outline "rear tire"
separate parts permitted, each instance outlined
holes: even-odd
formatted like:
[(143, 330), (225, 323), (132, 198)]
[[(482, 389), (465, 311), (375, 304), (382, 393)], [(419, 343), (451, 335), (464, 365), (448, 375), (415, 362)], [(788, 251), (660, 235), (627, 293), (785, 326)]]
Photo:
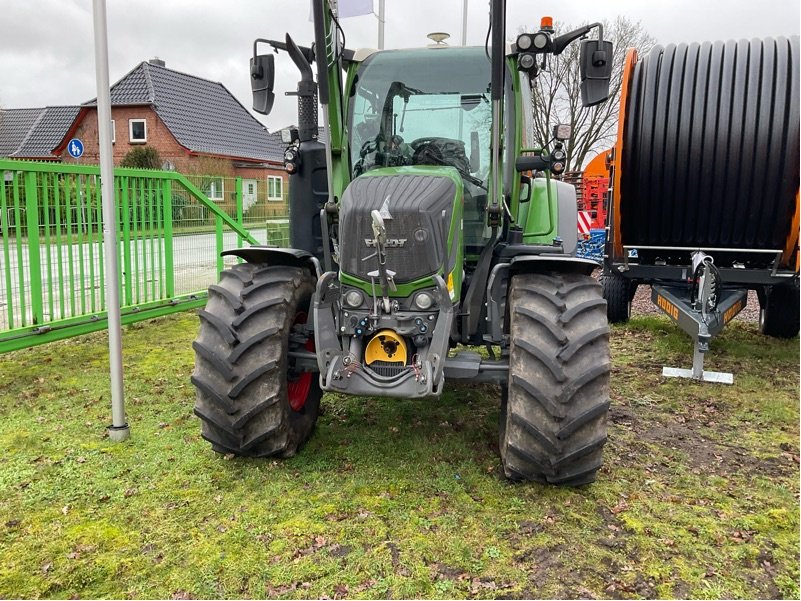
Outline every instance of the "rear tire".
[(195, 368), (191, 380), (197, 391), (194, 413), (202, 420), (202, 435), (216, 452), (255, 457), (276, 455), (284, 457), (293, 456), (311, 434), (318, 416), (321, 391), (316, 373), (295, 373), (288, 351), (314, 347), (299, 324), (305, 323), (314, 289), (314, 279), (308, 271), (299, 268), (243, 263), (222, 271), (220, 283), (210, 287), (207, 307), (199, 313), (201, 324), (199, 336), (193, 344), (196, 356)]
[(636, 291), (637, 285), (630, 280), (615, 272), (605, 271), (601, 276), (600, 280), (603, 288), (603, 296), (607, 302), (607, 315), (609, 323), (626, 323), (630, 318), (632, 301)]
[(572, 486), (593, 482), (602, 463), (602, 449), (607, 440), (608, 386), (611, 364), (608, 338), (609, 330), (601, 287), (593, 277), (577, 274), (521, 274), (513, 277), (510, 287), (510, 364), (508, 386), (501, 405), (500, 452), (506, 478)]
[(759, 327), (761, 333), (768, 336), (788, 339), (797, 336), (799, 332), (799, 312), (801, 308), (799, 298), (799, 289), (793, 284), (767, 287), (759, 297), (761, 309)]

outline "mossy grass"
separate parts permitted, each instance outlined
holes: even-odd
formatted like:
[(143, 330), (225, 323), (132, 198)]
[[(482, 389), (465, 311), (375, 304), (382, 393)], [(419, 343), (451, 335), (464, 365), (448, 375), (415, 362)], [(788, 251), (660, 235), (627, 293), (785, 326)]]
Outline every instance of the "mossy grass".
[(198, 318), (188, 313), (126, 327), (123, 342), (130, 441), (113, 444), (104, 435), (110, 418), (106, 337), (100, 333), (3, 355), (0, 368), (0, 597), (189, 598), (371, 598), (564, 597), (799, 598), (799, 353), (798, 340), (780, 341), (760, 337), (754, 324), (734, 323), (713, 341), (707, 368), (735, 373), (733, 387), (661, 378), (661, 366), (690, 366), (691, 342), (663, 317), (636, 318), (613, 331), (612, 405), (606, 463), (595, 484), (577, 489), (505, 482), (498, 469), (497, 432), (499, 389), (491, 386), (453, 386), (438, 400), (365, 399), (327, 396), (315, 435), (297, 457), (283, 461), (228, 458), (212, 453), (192, 412), (195, 393), (189, 381)]

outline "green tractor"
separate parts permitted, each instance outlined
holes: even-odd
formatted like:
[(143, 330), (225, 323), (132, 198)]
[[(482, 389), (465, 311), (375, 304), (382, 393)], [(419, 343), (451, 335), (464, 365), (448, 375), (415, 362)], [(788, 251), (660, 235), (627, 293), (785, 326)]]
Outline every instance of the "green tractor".
[[(608, 97), (612, 50), (598, 23), (557, 36), (547, 19), (539, 32), (519, 35), (514, 45), (505, 43), (505, 1), (493, 0), (491, 10), (492, 43), (487, 47), (450, 47), (440, 44), (413, 50), (347, 50), (336, 15), (327, 0), (313, 0), (315, 45), (301, 48), (287, 35), (285, 41), (256, 40), (251, 67), (254, 109), (267, 115), (273, 105), (274, 54), (256, 54), (259, 43), (287, 52), (302, 74), (297, 88), (299, 120), (284, 157), (290, 177), (290, 249), (256, 246), (224, 252), (244, 260), (222, 272), (219, 284), (211, 286), (195, 348), (196, 415), (202, 420), (202, 435), (217, 452), (253, 457), (294, 455), (313, 432), (323, 391), (374, 397), (437, 399), (449, 381), (496, 383), (501, 386), (500, 455), (506, 478), (575, 486), (595, 481), (606, 440), (610, 362), (606, 308), (600, 286), (591, 275), (596, 263), (576, 258), (577, 217), (574, 187), (550, 177), (563, 171), (568, 127), (557, 126), (552, 140), (533, 140), (530, 82), (551, 56), (597, 27), (598, 39), (581, 39), (582, 102), (592, 106)], [(328, 141), (318, 140), (318, 99)]]

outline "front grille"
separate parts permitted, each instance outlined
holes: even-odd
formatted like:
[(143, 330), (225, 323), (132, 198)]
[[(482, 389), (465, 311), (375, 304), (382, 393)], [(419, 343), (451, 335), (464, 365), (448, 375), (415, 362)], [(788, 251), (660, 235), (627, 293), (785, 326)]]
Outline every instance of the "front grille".
[(407, 366), (401, 363), (378, 361), (374, 361), (369, 367), (373, 372), (380, 376), (386, 377), (390, 377), (399, 375), (409, 368)]

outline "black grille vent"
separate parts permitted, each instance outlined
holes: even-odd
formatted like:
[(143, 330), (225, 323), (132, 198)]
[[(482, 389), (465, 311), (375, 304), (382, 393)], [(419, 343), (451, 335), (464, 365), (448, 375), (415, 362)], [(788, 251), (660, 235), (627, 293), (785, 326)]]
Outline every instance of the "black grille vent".
[(408, 367), (401, 363), (397, 363), (381, 361), (375, 361), (368, 367), (375, 373), (380, 376), (387, 377), (397, 376), (405, 371)]
[(396, 175), (364, 175), (351, 182), (343, 196), (340, 215), (341, 267), (345, 273), (369, 281), (368, 273), (377, 269), (377, 259), (361, 260), (375, 251), (364, 241), (373, 239), (371, 210), (387, 210), (392, 218), (385, 221), (390, 246), (387, 250), (387, 267), (396, 273), (395, 282), (405, 283), (436, 273), (446, 260), (448, 234), (456, 192), (456, 184), (451, 178), (443, 176), (411, 175), (400, 174)]

